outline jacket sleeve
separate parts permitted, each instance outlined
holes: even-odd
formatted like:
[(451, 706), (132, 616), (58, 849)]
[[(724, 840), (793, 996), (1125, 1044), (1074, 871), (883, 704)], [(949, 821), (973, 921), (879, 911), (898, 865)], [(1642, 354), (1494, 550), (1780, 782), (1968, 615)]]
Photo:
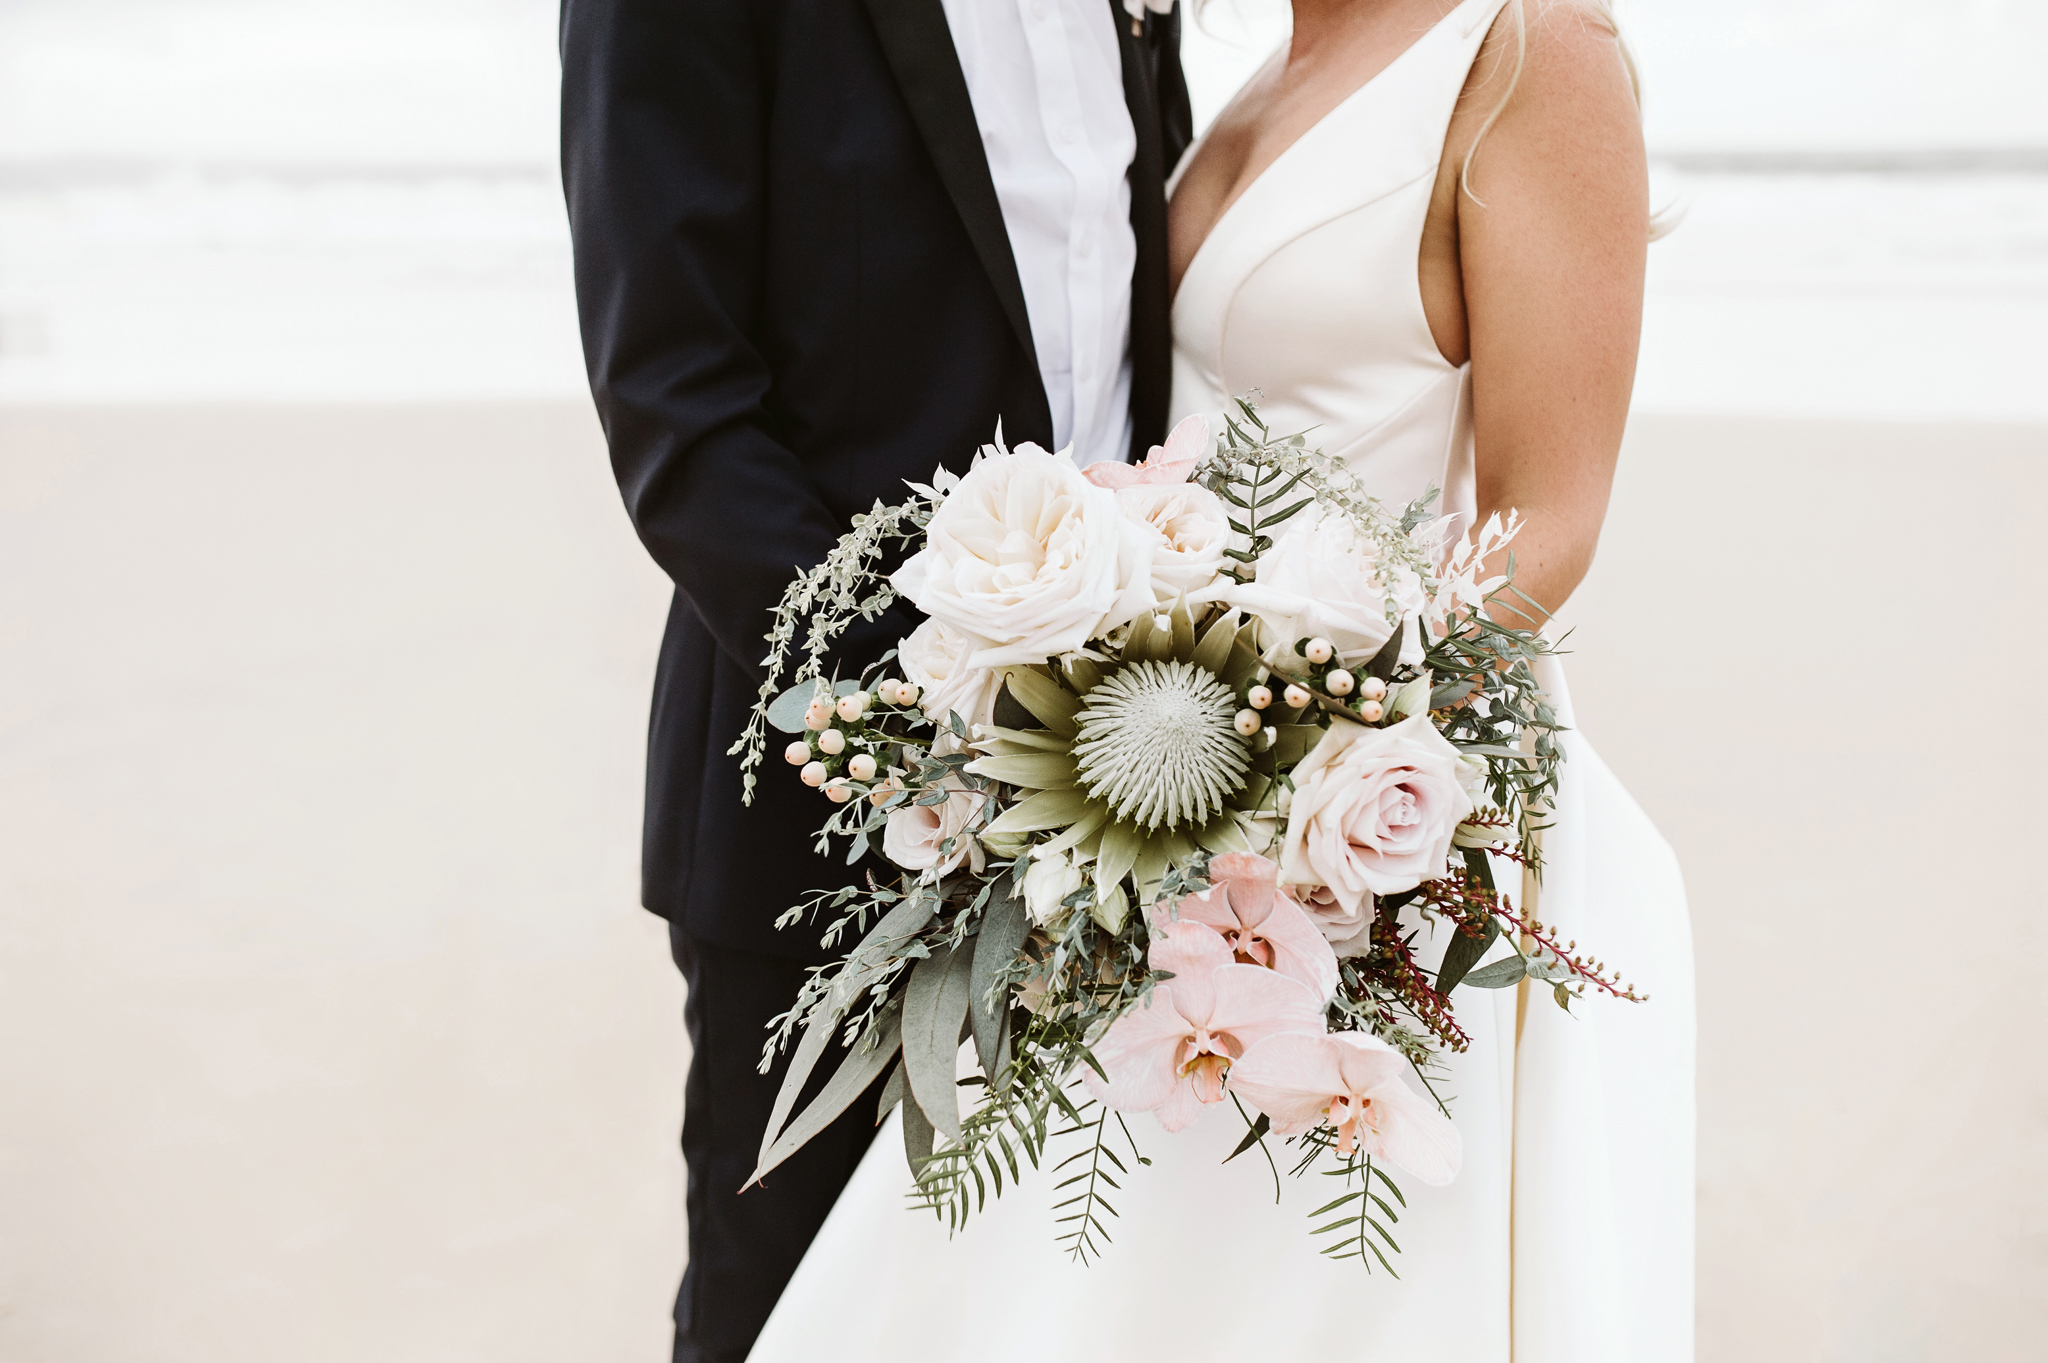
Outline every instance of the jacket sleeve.
[[(575, 281), (587, 370), (625, 506), (642, 541), (732, 662), (757, 677), (771, 610), (795, 573), (821, 561), (843, 531), (795, 453), (780, 438), (766, 408), (773, 378), (757, 343), (762, 287), (771, 24), (777, 7), (759, 0), (564, 0), (561, 13), (563, 174), (574, 246)], [(856, 623), (842, 651), (879, 653), (906, 621), (894, 610), (875, 623)]]

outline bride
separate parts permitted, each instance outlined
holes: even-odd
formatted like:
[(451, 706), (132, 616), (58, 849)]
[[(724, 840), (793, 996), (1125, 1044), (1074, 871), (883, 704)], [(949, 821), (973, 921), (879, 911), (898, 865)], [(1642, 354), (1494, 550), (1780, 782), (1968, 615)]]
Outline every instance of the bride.
[[(1443, 1363), (1667, 1363), (1692, 1357), (1693, 1039), (1689, 932), (1679, 871), (1660, 837), (1582, 737), (1572, 731), (1540, 888), (1542, 918), (1599, 947), (1650, 992), (1648, 1005), (1588, 1001), (1567, 1014), (1521, 988), (1459, 993), (1473, 1046), (1450, 1058), (1444, 1083), (1464, 1145), (1463, 1169), (1448, 1187), (1408, 1186), (1394, 1276), (1319, 1256), (1305, 1216), (1329, 1195), (1250, 1156), (1224, 1163), (1244, 1131), (1236, 1112), (1216, 1110), (1172, 1139), (1133, 1123), (1146, 1166), (1122, 1181), (1107, 1254), (1083, 1268), (1057, 1249), (1052, 1175), (1026, 1177), (956, 1235), (903, 1205), (911, 1182), (900, 1139), (885, 1128), (802, 1263), (750, 1358), (1094, 1363), (1155, 1358), (1421, 1360)], [(1435, 485), (1448, 509), (1483, 518), (1516, 507), (1529, 522), (1516, 545), (1516, 585), (1548, 609), (1562, 607), (1591, 562), (1625, 423), (1636, 355), (1649, 218), (1642, 141), (1627, 61), (1603, 4), (1577, 0), (1294, 0), (1294, 33), (1190, 151), (1169, 189), (1175, 347), (1174, 416), (1216, 412), (1254, 388), (1274, 431), (1303, 431), (1396, 507)], [(1571, 724), (1561, 674), (1545, 681)]]

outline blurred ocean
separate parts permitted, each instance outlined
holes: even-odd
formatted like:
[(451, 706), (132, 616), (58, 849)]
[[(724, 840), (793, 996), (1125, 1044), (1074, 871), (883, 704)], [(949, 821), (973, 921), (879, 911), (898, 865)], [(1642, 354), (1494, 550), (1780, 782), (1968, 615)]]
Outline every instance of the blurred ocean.
[[(367, 0), (344, 9), (274, 0), (0, 0), (0, 402), (405, 400), (572, 396), (582, 392), (565, 223), (554, 165), (554, 6), (545, 0)], [(1646, 410), (1933, 418), (2048, 419), (2048, 150), (2048, 88), (2016, 65), (2021, 40), (2048, 39), (2048, 3), (1977, 0), (1948, 7), (1825, 0), (1740, 0), (1719, 6), (1710, 33), (1672, 0), (1639, 0), (1629, 17), (1647, 78), (1658, 197), (1685, 209), (1683, 226), (1653, 251), (1638, 406)], [(1215, 0), (1189, 44), (1188, 66), (1205, 119), (1282, 32), (1284, 9), (1272, 0)]]

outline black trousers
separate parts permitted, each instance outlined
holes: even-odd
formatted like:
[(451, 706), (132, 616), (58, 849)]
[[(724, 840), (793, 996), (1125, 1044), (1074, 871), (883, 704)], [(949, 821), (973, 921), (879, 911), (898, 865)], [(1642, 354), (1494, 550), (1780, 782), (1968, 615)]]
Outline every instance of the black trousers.
[[(685, 1090), (682, 1147), (687, 1169), (688, 1262), (675, 1305), (675, 1363), (742, 1363), (815, 1234), (875, 1135), (879, 1083), (836, 1122), (754, 1187), (741, 1188), (757, 1161), (762, 1136), (786, 1067), (787, 1051), (767, 1076), (757, 1070), (769, 1020), (788, 1009), (808, 973), (804, 963), (721, 948), (671, 927), (672, 955), (686, 982), (685, 1022), (692, 1050)], [(844, 1053), (836, 1047), (819, 1062), (804, 1102), (830, 1077)]]

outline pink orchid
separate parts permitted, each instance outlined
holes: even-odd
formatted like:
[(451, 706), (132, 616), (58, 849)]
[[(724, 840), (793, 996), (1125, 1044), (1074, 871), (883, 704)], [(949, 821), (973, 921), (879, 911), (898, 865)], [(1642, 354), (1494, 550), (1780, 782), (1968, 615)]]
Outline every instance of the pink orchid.
[(1170, 433), (1165, 445), (1151, 448), (1145, 461), (1135, 465), (1109, 460), (1092, 464), (1083, 470), (1084, 477), (1093, 484), (1113, 491), (1142, 484), (1173, 484), (1186, 482), (1195, 464), (1205, 451), (1208, 443), (1207, 419), (1197, 414), (1183, 419)]
[(1231, 1088), (1264, 1112), (1279, 1135), (1297, 1135), (1327, 1121), (1337, 1129), (1339, 1154), (1349, 1157), (1354, 1147), (1394, 1163), (1423, 1182), (1438, 1187), (1450, 1182), (1459, 1169), (1463, 1148), (1458, 1130), (1433, 1102), (1409, 1089), (1401, 1076), (1408, 1062), (1378, 1038), (1357, 1032), (1277, 1034), (1250, 1046), (1230, 1071)]
[[(1181, 920), (1205, 924), (1221, 933), (1239, 962), (1269, 967), (1312, 988), (1325, 1003), (1334, 994), (1339, 976), (1335, 950), (1297, 899), (1278, 885), (1279, 865), (1265, 857), (1248, 853), (1234, 853), (1215, 857), (1209, 866), (1210, 889), (1181, 899), (1174, 909)], [(1162, 905), (1157, 914), (1163, 920), (1168, 912)]]
[(1091, 1070), (1083, 1074), (1087, 1090), (1107, 1107), (1128, 1111), (1152, 1111), (1169, 1133), (1193, 1123), (1202, 1105), (1222, 1100), (1225, 1075), (1235, 1060), (1260, 1042), (1287, 1031), (1323, 1032), (1323, 1006), (1307, 987), (1270, 969), (1234, 963), (1231, 946), (1215, 930), (1197, 923), (1176, 923), (1155, 929), (1148, 959), (1155, 970), (1170, 971), (1173, 977), (1153, 987), (1149, 1000), (1118, 1019), (1093, 1051), (1109, 1077), (1106, 1082)]

